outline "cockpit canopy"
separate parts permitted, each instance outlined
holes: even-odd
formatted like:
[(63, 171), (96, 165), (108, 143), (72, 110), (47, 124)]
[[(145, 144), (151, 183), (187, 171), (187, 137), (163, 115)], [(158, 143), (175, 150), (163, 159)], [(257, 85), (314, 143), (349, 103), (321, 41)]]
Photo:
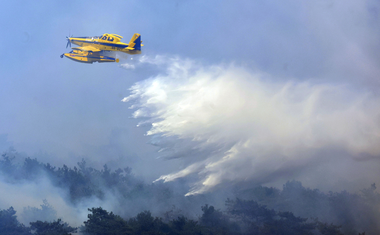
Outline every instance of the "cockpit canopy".
[(113, 34), (104, 34), (100, 36), (83, 37), (75, 37), (77, 38), (81, 38), (91, 40), (102, 40), (112, 42), (120, 42), (120, 41), (123, 37), (119, 35)]
[(113, 34), (103, 34), (103, 35), (99, 37), (100, 38), (98, 39), (105, 40), (113, 42), (120, 42), (120, 41), (123, 37), (119, 35)]

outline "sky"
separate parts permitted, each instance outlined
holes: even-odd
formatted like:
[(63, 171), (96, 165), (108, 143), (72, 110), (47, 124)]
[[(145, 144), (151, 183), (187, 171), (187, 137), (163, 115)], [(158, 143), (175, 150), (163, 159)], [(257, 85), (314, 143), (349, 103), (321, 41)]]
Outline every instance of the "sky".
[[(380, 162), (380, 108), (379, 104), (380, 78), (380, 2), (375, 0), (269, 1), (221, 0), (201, 1), (127, 1), (116, 0), (109, 4), (99, 1), (49, 1), (27, 2), (18, 0), (1, 2), (0, 19), (3, 37), (0, 45), (1, 59), (0, 98), (0, 150), (4, 151), (11, 147), (20, 153), (51, 164), (73, 166), (83, 158), (91, 165), (98, 167), (106, 164), (112, 168), (131, 166), (134, 173), (150, 181), (158, 180), (171, 181), (192, 176), (190, 194), (202, 193), (227, 185), (250, 183), (280, 186), (288, 180), (296, 179), (311, 187), (319, 187), (325, 190), (356, 190), (378, 182)], [(115, 33), (124, 37), (122, 41), (127, 42), (134, 33), (141, 33), (144, 46), (140, 56), (120, 56), (120, 63), (90, 64), (77, 63), (58, 56), (70, 50), (66, 46), (66, 36), (97, 36), (104, 33)]]

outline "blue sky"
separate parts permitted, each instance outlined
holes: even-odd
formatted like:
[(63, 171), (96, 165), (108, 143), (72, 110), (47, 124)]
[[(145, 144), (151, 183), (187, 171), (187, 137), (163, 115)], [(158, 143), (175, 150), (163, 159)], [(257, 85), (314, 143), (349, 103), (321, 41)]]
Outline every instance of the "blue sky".
[[(58, 56), (67, 51), (65, 37), (71, 34), (75, 36), (91, 36), (106, 33), (114, 33), (124, 36), (123, 42), (128, 42), (133, 33), (140, 33), (144, 44), (143, 55), (154, 58), (158, 55), (167, 58), (180, 58), (180, 62), (188, 59), (204, 66), (235, 66), (243, 68), (250, 72), (260, 73), (270, 82), (282, 84), (287, 82), (321, 84), (327, 86), (342, 86), (346, 89), (340, 98), (348, 97), (351, 91), (355, 97), (369, 96), (370, 110), (376, 115), (378, 106), (371, 106), (377, 99), (379, 90), (380, 32), (379, 3), (375, 1), (361, 1), (357, 0), (341, 1), (326, 0), (315, 2), (307, 2), (299, 0), (283, 1), (179, 1), (169, 0), (165, 1), (113, 1), (109, 5), (102, 1), (40, 1), (36, 2), (8, 1), (1, 3), (0, 19), (3, 36), (1, 46), (0, 108), (2, 112), (0, 124), (0, 145), (2, 152), (11, 145), (19, 152), (45, 159), (40, 160), (57, 164), (74, 164), (84, 158), (94, 165), (132, 166), (137, 174), (145, 176), (150, 180), (188, 166), (187, 160), (164, 161), (156, 158), (158, 148), (148, 144), (152, 137), (144, 135), (151, 126), (135, 127), (142, 120), (131, 118), (134, 110), (128, 109), (129, 105), (119, 101), (130, 94), (129, 88), (135, 83), (151, 78), (155, 79), (161, 74), (166, 74), (171, 65), (164, 63), (139, 64), (135, 69), (125, 70), (120, 64), (130, 63), (130, 56), (119, 64), (81, 64)], [(379, 153), (373, 150), (371, 159), (378, 159)]]

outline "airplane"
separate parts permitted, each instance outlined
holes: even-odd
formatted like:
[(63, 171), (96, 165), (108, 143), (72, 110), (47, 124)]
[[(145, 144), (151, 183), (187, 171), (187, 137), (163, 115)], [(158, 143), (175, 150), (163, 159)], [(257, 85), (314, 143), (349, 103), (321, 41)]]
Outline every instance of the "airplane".
[(124, 43), (120, 41), (123, 37), (119, 35), (113, 34), (104, 34), (100, 36), (86, 37), (67, 37), (67, 41), (66, 49), (72, 43), (80, 46), (72, 48), (73, 50), (68, 53), (65, 53), (60, 56), (62, 58), (64, 56), (77, 62), (87, 63), (100, 62), (118, 62), (120, 60), (107, 55), (106, 51), (118, 51), (123, 52), (129, 54), (141, 54), (141, 46), (143, 46), (141, 39), (141, 34), (135, 33), (128, 44)]

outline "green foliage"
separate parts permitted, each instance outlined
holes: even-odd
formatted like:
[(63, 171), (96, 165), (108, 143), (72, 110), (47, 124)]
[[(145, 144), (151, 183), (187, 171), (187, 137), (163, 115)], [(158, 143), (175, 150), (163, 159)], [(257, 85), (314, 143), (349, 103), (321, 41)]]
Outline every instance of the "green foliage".
[(21, 168), (21, 172), (22, 176), (23, 179), (34, 180), (39, 177), (43, 173), (42, 168), (43, 170), (44, 166), (43, 164), (38, 162), (37, 159), (32, 159), (28, 157), (26, 159), (25, 157), (24, 163)]
[(380, 194), (376, 192), (376, 185), (372, 184), (370, 188), (361, 190), (359, 194), (353, 194), (346, 191), (324, 193), (316, 189), (311, 189), (303, 187), (301, 183), (297, 181), (288, 181), (283, 187), (282, 191), (270, 188), (259, 186), (255, 188), (239, 192), (239, 197), (245, 199), (258, 201), (268, 207), (277, 211), (287, 211), (291, 212), (295, 215), (305, 218), (315, 218), (324, 223), (333, 223), (341, 226), (340, 230), (345, 234), (357, 235), (359, 231), (366, 231), (372, 234), (376, 234), (380, 232), (380, 226), (377, 225), (380, 218), (380, 213), (378, 209), (380, 206)]
[(307, 218), (296, 217), (292, 212), (277, 212), (272, 209), (269, 209), (265, 206), (260, 205), (256, 202), (251, 200), (247, 201), (238, 199), (234, 200), (227, 199), (226, 203), (227, 211), (230, 215), (234, 216), (236, 220), (241, 222), (241, 225), (246, 233), (256, 234), (287, 235), (299, 235), (316, 234), (341, 235), (340, 230), (340, 226), (336, 226), (332, 224), (328, 225), (320, 222), (316, 220), (309, 222)]
[(315, 234), (315, 223), (311, 222), (307, 222), (308, 219), (294, 216), (293, 213), (289, 212), (278, 212), (277, 215), (279, 218), (271, 222), (268, 227), (272, 228), (272, 230), (276, 230), (276, 232), (272, 231), (268, 233), (263, 233), (266, 234), (272, 234), (293, 235), (300, 235)]
[(317, 221), (317, 227), (319, 231), (322, 235), (344, 235), (340, 231), (341, 226), (338, 226), (331, 224), (324, 223)]
[[(159, 183), (147, 184), (132, 175), (130, 168), (112, 170), (105, 164), (101, 170), (88, 167), (85, 161), (78, 162), (77, 167), (71, 168), (65, 165), (57, 168), (47, 164), (39, 163), (37, 159), (25, 158), (23, 164), (19, 165), (14, 164), (14, 160), (17, 155), (13, 149), (1, 155), (0, 162), (0, 175), (7, 183), (28, 182), (38, 181), (42, 177), (47, 177), (53, 185), (62, 189), (67, 193), (69, 201), (73, 205), (89, 198), (105, 199), (105, 195), (114, 193), (118, 201), (113, 202), (120, 208), (117, 212), (124, 217), (144, 211), (126, 222), (133, 233), (146, 233), (148, 228), (155, 232), (160, 231), (169, 234), (194, 234), (198, 233), (207, 234), (237, 234), (241, 231), (255, 233), (275, 233), (289, 231), (307, 234), (311, 227), (320, 234), (358, 234), (358, 231), (365, 231), (369, 234), (376, 234), (380, 232), (378, 222), (380, 218), (380, 196), (374, 184), (356, 194), (346, 192), (324, 193), (318, 190), (306, 188), (298, 181), (289, 181), (284, 185), (282, 190), (270, 187), (259, 186), (236, 192), (236, 196), (243, 200), (227, 200), (227, 214), (208, 205), (201, 207), (203, 214), (199, 217), (199, 221), (194, 221), (183, 217), (182, 209), (187, 215), (199, 213), (196, 209), (210, 201), (214, 203), (212, 194), (187, 197), (182, 196), (188, 188), (181, 186), (187, 184), (173, 183), (163, 184)], [(48, 220), (37, 215), (49, 211), (49, 207), (44, 204), (40, 208), (26, 207), (23, 218), (30, 217), (40, 220)], [(154, 205), (155, 211), (174, 204), (181, 207), (176, 212), (172, 211), (164, 214), (164, 220), (152, 216), (148, 210)], [(50, 210), (49, 219), (55, 219), (54, 210)], [(304, 218), (319, 218), (312, 222)], [(293, 225), (288, 229), (287, 224)]]
[(239, 230), (234, 226), (231, 226), (231, 224), (228, 217), (221, 212), (220, 210), (216, 210), (213, 206), (210, 206), (206, 204), (206, 205), (201, 207), (203, 213), (199, 220), (200, 224), (204, 227), (202, 229), (203, 233), (210, 234), (232, 234), (236, 232), (235, 230)]
[(13, 175), (13, 174), (17, 168), (13, 163), (13, 161), (15, 158), (15, 151), (13, 150), (10, 151), (2, 154), (2, 156), (0, 162), (0, 173), (4, 174), (5, 176), (9, 176)]
[(224, 223), (225, 225), (225, 219), (223, 215), (219, 210), (214, 210), (216, 209), (212, 206), (208, 206), (206, 203), (206, 205), (201, 207), (203, 214), (200, 219), (200, 224), (205, 226), (214, 227), (218, 227), (223, 225)]
[(177, 219), (173, 219), (170, 224), (172, 229), (175, 234), (199, 234), (201, 230), (199, 226), (198, 227), (198, 222), (193, 220), (189, 220), (189, 219), (183, 216), (179, 216)]
[(9, 209), (5, 210), (0, 210), (0, 235), (30, 235), (30, 229), (26, 227), (22, 224), (18, 222), (16, 215), (15, 216), (16, 212), (11, 206)]
[(41, 209), (34, 207), (29, 207), (24, 208), (22, 218), (23, 216), (24, 220), (31, 221), (39, 220), (44, 221), (50, 221), (55, 220), (57, 216), (56, 212), (52, 206), (48, 203), (46, 199), (45, 198), (42, 205), (40, 205)]
[(128, 220), (129, 225), (132, 227), (133, 233), (134, 234), (144, 235), (147, 234), (165, 234), (170, 232), (171, 230), (167, 224), (163, 222), (161, 218), (155, 218), (152, 216), (150, 211), (143, 211), (136, 216)]
[(130, 168), (118, 169), (114, 172), (105, 165), (101, 171), (86, 166), (85, 160), (78, 162), (78, 167), (70, 168), (65, 165), (59, 168), (53, 167), (48, 163), (47, 164), (43, 164), (37, 161), (37, 159), (25, 158), (24, 163), (20, 166), (13, 164), (13, 161), (18, 154), (13, 150), (2, 154), (0, 161), (0, 171), (6, 178), (9, 182), (22, 181), (35, 181), (39, 177), (47, 175), (55, 186), (68, 190), (71, 202), (75, 203), (85, 198), (93, 197), (94, 196), (100, 199), (104, 199), (105, 190), (117, 189), (126, 199), (137, 192), (135, 191), (141, 192), (141, 188), (145, 186), (143, 183), (132, 176)]
[(85, 225), (82, 231), (83, 233), (91, 235), (117, 235), (132, 234), (131, 229), (127, 222), (119, 216), (112, 213), (111, 211), (110, 213), (100, 207), (98, 208), (87, 209), (92, 213), (88, 215), (88, 220), (84, 222)]
[(40, 221), (32, 222), (30, 223), (31, 227), (31, 229), (34, 233), (36, 235), (71, 235), (72, 232), (76, 232), (76, 228), (70, 227), (67, 223), (63, 223), (60, 218), (56, 221), (50, 222), (44, 222)]

